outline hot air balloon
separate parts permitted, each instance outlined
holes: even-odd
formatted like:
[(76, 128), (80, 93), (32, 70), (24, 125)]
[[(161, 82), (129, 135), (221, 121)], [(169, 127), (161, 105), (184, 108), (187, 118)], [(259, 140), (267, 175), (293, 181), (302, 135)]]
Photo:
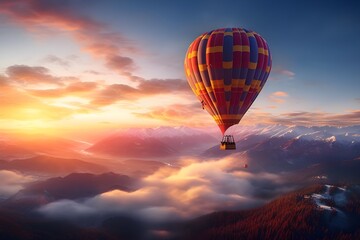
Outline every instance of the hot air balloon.
[(184, 66), (187, 80), (192, 90), (201, 103), (202, 107), (211, 115), (219, 127), (223, 136), (221, 143), (220, 148), (225, 150), (230, 149), (236, 149), (234, 138), (230, 135), (225, 135), (226, 130), (239, 122), (250, 107), (262, 89), (270, 73), (272, 62), (268, 45), (264, 39), (256, 32), (240, 28), (223, 28), (207, 32), (199, 36), (190, 44), (185, 57)]

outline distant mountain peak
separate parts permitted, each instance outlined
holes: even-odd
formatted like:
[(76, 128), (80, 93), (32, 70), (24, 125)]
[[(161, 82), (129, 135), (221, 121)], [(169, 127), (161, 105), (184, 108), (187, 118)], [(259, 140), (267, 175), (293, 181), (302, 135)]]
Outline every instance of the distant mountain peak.
[(183, 153), (187, 154), (198, 149), (202, 149), (199, 153), (217, 143), (217, 139), (205, 132), (198, 129), (184, 126), (171, 127), (169, 126), (161, 126), (163, 127), (151, 128), (132, 128), (119, 130), (107, 138), (101, 140), (88, 149), (89, 152), (122, 157), (140, 157), (138, 158), (164, 157), (178, 155)]

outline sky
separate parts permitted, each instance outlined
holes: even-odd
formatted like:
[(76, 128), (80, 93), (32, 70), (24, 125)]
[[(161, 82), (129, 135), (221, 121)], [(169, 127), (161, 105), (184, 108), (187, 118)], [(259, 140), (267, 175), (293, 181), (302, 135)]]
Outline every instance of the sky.
[(272, 54), (273, 66), (269, 79), (256, 101), (240, 123), (245, 126), (250, 124), (351, 125), (360, 123), (360, 13), (360, 4), (356, 1), (170, 1), (156, 0), (152, 1), (38, 0), (0, 0), (0, 129), (26, 132), (85, 133), (89, 131), (111, 131), (117, 128), (171, 126), (213, 127), (215, 123), (194, 96), (186, 81), (183, 65), (184, 56), (189, 45), (197, 36), (214, 29), (228, 27), (239, 27), (256, 31), (268, 42)]

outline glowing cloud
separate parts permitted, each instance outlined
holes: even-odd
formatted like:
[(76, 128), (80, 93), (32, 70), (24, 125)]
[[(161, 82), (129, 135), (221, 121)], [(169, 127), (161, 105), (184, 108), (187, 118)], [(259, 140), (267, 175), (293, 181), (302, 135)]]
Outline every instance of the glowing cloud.
[(33, 178), (28, 176), (24, 176), (14, 172), (6, 170), (0, 170), (0, 197), (8, 197), (14, 194), (23, 188), (23, 184), (30, 182), (34, 180)]
[(285, 101), (285, 97), (286, 99), (288, 97), (288, 93), (282, 91), (278, 91), (273, 93), (269, 97), (271, 101), (277, 103), (284, 103)]
[[(115, 213), (133, 215), (150, 222), (190, 218), (217, 210), (245, 209), (263, 204), (267, 199), (254, 197), (259, 192), (261, 192), (262, 185), (268, 187), (270, 183), (275, 185), (281, 190), (281, 182), (276, 175), (263, 173), (255, 175), (238, 169), (239, 161), (243, 161), (245, 157), (239, 157), (233, 158), (227, 158), (216, 161), (199, 162), (199, 159), (192, 159), (192, 163), (176, 171), (165, 171), (161, 168), (159, 171), (143, 180), (143, 187), (136, 191), (132, 192), (125, 192), (116, 190), (102, 194), (90, 199), (81, 202), (71, 201), (60, 201), (49, 204), (40, 208), (39, 211), (48, 216), (53, 217), (67, 218), (76, 217), (80, 215), (84, 216), (95, 213), (107, 214), (111, 214)], [(74, 208), (79, 209), (74, 212)]]

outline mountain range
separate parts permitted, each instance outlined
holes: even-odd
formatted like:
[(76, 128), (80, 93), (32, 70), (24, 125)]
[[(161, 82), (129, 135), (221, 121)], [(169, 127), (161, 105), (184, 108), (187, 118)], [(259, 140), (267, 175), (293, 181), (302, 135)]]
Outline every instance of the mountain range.
[(185, 223), (179, 231), (180, 236), (176, 239), (271, 239), (360, 239), (360, 190), (359, 185), (354, 185), (343, 187), (325, 185), (317, 185), (290, 193), (275, 200), (264, 206), (257, 209), (245, 211), (221, 212), (214, 213), (200, 217)]
[[(230, 155), (240, 152), (254, 150), (253, 153), (257, 151), (264, 152), (265, 148), (274, 154), (288, 154), (285, 152), (290, 152), (294, 154), (302, 153), (303, 160), (307, 155), (312, 155), (321, 149), (331, 158), (337, 158), (335, 153), (346, 154), (345, 158), (352, 158), (358, 155), (359, 151), (360, 135), (360, 126), (342, 127), (333, 127), (329, 126), (319, 127), (273, 125), (269, 126), (238, 127), (231, 131), (236, 140), (237, 148), (235, 151), (221, 151), (218, 144), (220, 141), (219, 135), (213, 128), (200, 130), (186, 127), (170, 127), (148, 128), (141, 128), (121, 130), (95, 143), (86, 150), (95, 154), (101, 154), (109, 156), (123, 157), (142, 158), (174, 157), (184, 155), (200, 155), (207, 158), (216, 158)], [(292, 156), (285, 157), (291, 162)], [(273, 153), (274, 149), (279, 150), (275, 153)], [(325, 158), (322, 154), (319, 158)]]
[(114, 190), (119, 190), (128, 192), (133, 191), (137, 188), (136, 185), (137, 180), (128, 176), (109, 172), (97, 175), (88, 173), (73, 173), (64, 177), (49, 178), (45, 180), (32, 182), (25, 185), (24, 188), (14, 195), (2, 202), (0, 202), (0, 208), (12, 209), (19, 211), (31, 210), (54, 201), (64, 199), (68, 199), (72, 200), (86, 198), (95, 196), (99, 194)]
[(360, 157), (360, 126), (340, 128), (336, 127), (305, 127), (297, 126), (293, 127), (279, 126), (275, 125), (270, 127), (263, 127), (251, 128), (246, 131), (238, 132), (240, 138), (236, 143), (238, 149), (231, 151), (221, 151), (217, 145), (205, 151), (202, 156), (208, 158), (218, 158), (231, 155), (235, 156), (239, 156), (245, 153), (249, 167), (253, 172), (262, 171), (275, 172), (277, 173), (287, 171), (297, 170), (321, 163), (325, 164), (347, 160), (352, 160)]
[(86, 150), (92, 153), (101, 154), (108, 156), (122, 157), (145, 158), (173, 157), (193, 154), (208, 148), (215, 144), (217, 141), (215, 137), (203, 131), (196, 129), (185, 127), (161, 127), (157, 128), (137, 128), (121, 130), (97, 142)]
[(26, 215), (8, 210), (0, 209), (0, 238), (12, 240), (17, 239), (102, 239), (106, 240), (121, 239), (162, 239), (175, 240), (198, 239), (292, 239), (360, 239), (360, 185), (333, 186), (328, 185), (315, 185), (289, 193), (259, 208), (245, 211), (238, 211), (216, 212), (185, 221), (169, 222), (159, 225), (148, 226), (139, 220), (126, 216), (112, 216), (104, 219), (98, 227), (86, 227), (60, 220), (45, 219), (35, 215)]
[(84, 172), (97, 173), (106, 172), (107, 168), (101, 165), (89, 162), (82, 160), (70, 158), (53, 157), (45, 155), (38, 155), (30, 158), (16, 159), (9, 161), (4, 160), (0, 160), (0, 170), (6, 170), (17, 171), (22, 173), (29, 174), (49, 176), (58, 175), (64, 175), (76, 172)]
[[(31, 183), (21, 183), (22, 189), (10, 197), (0, 201), (0, 239), (46, 239), (56, 235), (60, 239), (247, 239), (360, 239), (360, 174), (360, 126), (338, 127), (325, 126), (315, 127), (273, 125), (267, 126), (237, 127), (231, 131), (236, 140), (237, 150), (223, 151), (219, 149), (219, 135), (216, 129), (196, 129), (185, 127), (169, 127), (128, 129), (120, 130), (111, 135), (92, 144), (84, 144), (73, 141), (54, 141), (47, 147), (46, 142), (21, 145), (26, 141), (1, 139), (0, 150), (0, 170), (6, 170), (36, 177)], [(211, 213), (188, 220), (177, 220), (149, 223), (133, 215), (113, 213), (100, 216), (96, 225), (88, 226), (71, 223), (65, 220), (56, 220), (45, 218), (36, 210), (52, 202), (66, 200), (81, 204), (84, 200), (112, 190), (141, 194), (142, 186), (149, 191), (145, 184), (163, 180), (146, 177), (158, 171), (157, 177), (161, 177), (163, 172), (181, 174), (194, 173), (194, 180), (190, 176), (186, 181), (202, 181), (211, 184), (211, 179), (203, 180), (201, 173), (194, 167), (185, 169), (187, 157), (199, 163), (199, 169), (203, 164), (230, 159), (235, 160), (235, 164), (231, 163), (231, 169), (224, 170), (223, 176), (236, 175), (252, 188), (249, 196), (267, 200), (267, 205), (254, 209)], [(276, 178), (276, 184), (260, 182), (257, 178), (259, 173)], [(280, 196), (277, 187), (293, 192)], [(156, 204), (147, 210), (149, 212), (158, 210)], [(172, 177), (164, 174), (165, 181), (173, 181)], [(197, 193), (192, 189), (189, 198)], [(62, 148), (57, 155), (56, 148)], [(222, 177), (215, 174), (214, 178)]]

